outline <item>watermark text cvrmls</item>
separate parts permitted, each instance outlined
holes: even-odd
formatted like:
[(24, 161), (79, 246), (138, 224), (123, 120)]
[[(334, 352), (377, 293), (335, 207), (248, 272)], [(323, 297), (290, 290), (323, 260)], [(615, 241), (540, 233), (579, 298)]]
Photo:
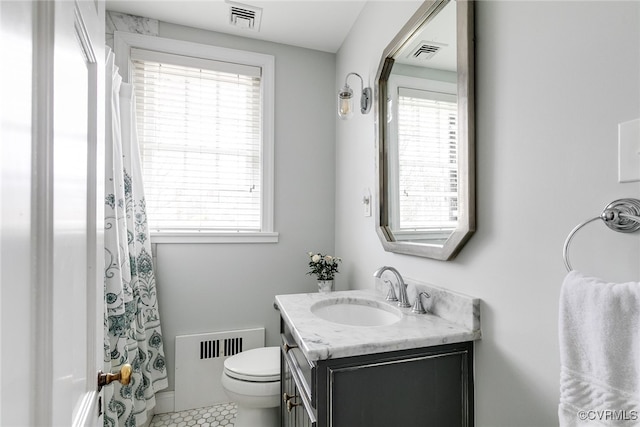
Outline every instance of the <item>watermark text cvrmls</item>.
[(638, 411), (634, 410), (611, 410), (608, 409), (604, 410), (581, 410), (577, 412), (577, 416), (582, 421), (636, 421), (640, 419)]

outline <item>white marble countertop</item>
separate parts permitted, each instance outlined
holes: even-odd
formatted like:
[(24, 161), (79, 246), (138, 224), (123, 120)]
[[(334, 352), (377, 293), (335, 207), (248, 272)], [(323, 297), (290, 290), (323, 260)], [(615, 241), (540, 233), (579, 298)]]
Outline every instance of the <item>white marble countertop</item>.
[[(377, 291), (356, 290), (325, 293), (318, 293), (279, 295), (274, 298), (284, 320), (289, 326), (298, 345), (310, 362), (327, 359), (360, 355), (476, 340), (480, 338), (479, 299), (451, 293), (429, 286), (430, 293), (448, 294), (444, 302), (459, 301), (455, 308), (454, 319), (448, 320), (439, 315), (411, 313), (411, 308), (397, 308), (394, 303), (387, 302)], [(311, 312), (311, 306), (318, 302), (336, 298), (354, 298), (371, 300), (373, 304), (388, 304), (402, 312), (401, 319), (393, 324), (381, 326), (352, 326), (323, 320)]]

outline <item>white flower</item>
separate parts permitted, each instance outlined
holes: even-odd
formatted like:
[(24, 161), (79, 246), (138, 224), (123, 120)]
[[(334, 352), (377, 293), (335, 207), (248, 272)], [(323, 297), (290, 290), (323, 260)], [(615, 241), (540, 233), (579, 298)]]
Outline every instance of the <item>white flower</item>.
[(312, 256), (312, 261), (315, 263), (319, 262), (321, 258), (319, 254), (316, 254)]
[(333, 258), (329, 255), (326, 255), (324, 258), (325, 261), (327, 262), (331, 262)]

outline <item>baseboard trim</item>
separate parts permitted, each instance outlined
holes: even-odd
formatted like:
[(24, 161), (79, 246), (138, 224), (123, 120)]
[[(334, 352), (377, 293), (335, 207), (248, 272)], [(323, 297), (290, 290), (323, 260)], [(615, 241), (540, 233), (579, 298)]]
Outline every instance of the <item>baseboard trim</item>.
[(173, 412), (175, 411), (175, 392), (173, 391), (157, 392), (155, 396), (156, 401), (156, 405), (154, 409), (154, 414), (159, 414)]

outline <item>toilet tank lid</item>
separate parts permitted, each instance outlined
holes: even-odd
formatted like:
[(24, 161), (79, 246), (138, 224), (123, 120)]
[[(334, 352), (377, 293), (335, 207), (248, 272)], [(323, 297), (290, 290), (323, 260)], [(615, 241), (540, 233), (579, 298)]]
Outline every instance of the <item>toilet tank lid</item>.
[(224, 367), (227, 372), (241, 375), (244, 377), (279, 377), (280, 373), (280, 351), (279, 347), (263, 347), (244, 351), (228, 358), (224, 362)]

